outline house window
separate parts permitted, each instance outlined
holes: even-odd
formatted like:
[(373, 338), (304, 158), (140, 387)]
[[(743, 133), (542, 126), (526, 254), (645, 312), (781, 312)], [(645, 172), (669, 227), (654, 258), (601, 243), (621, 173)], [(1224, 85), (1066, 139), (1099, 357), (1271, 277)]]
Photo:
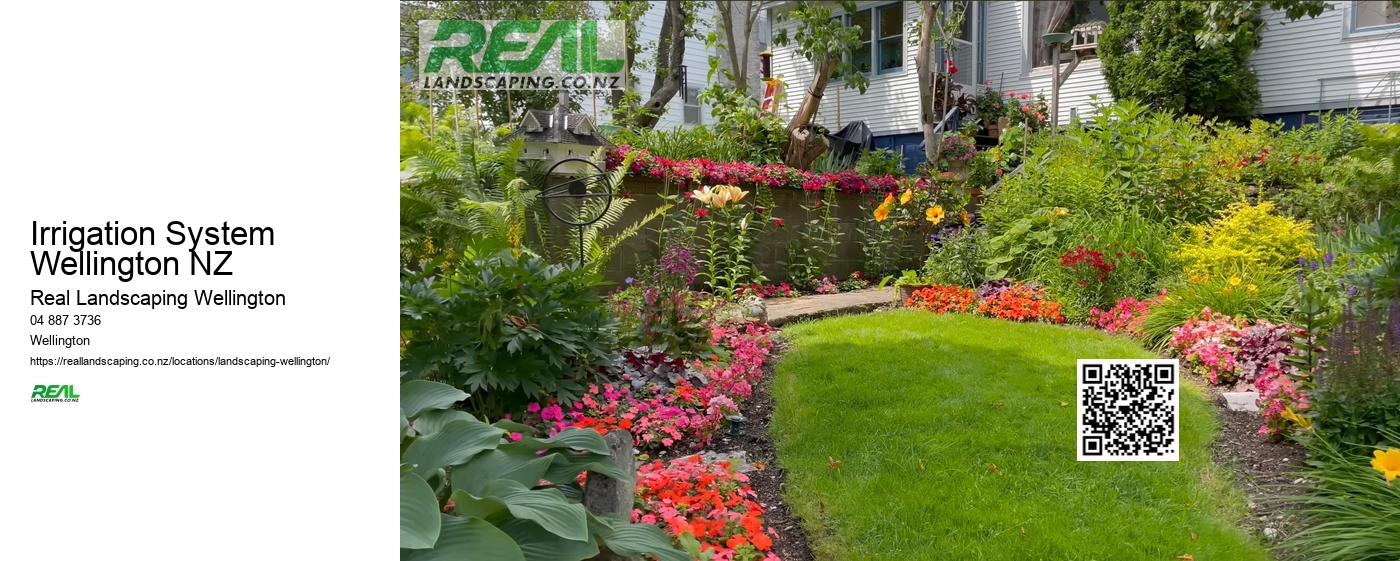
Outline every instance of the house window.
[(1096, 0), (1074, 0), (1072, 1), (1039, 1), (1022, 3), (1029, 9), (1031, 26), (1028, 37), (1028, 47), (1032, 67), (1043, 67), (1053, 65), (1051, 58), (1052, 47), (1043, 40), (1043, 35), (1050, 33), (1068, 33), (1074, 26), (1091, 21), (1108, 21), (1108, 13), (1104, 1)]
[(858, 11), (838, 18), (848, 27), (855, 27), (859, 29), (860, 46), (852, 51), (847, 60), (860, 72), (866, 74), (874, 73), (883, 74), (903, 71), (905, 50), (903, 40), (904, 17), (902, 4), (891, 4), (870, 9)]
[(1353, 13), (1352, 30), (1357, 31), (1366, 31), (1378, 28), (1394, 27), (1400, 24), (1400, 8), (1388, 0), (1379, 1), (1353, 1)]
[(685, 91), (686, 95), (683, 104), (683, 122), (686, 124), (699, 124), (701, 121), (701, 114), (702, 108), (699, 99), (700, 89), (696, 87), (686, 87)]

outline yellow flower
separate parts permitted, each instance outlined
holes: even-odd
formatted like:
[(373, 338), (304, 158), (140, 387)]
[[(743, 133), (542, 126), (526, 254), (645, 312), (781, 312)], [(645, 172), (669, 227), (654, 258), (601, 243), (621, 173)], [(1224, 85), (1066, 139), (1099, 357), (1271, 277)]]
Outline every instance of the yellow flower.
[(1256, 285), (1251, 283), (1246, 286), (1247, 291), (1252, 293), (1257, 291), (1257, 287)]
[(881, 222), (888, 218), (890, 213), (890, 208), (888, 202), (879, 206), (874, 212), (874, 217), (877, 222)]
[(1388, 485), (1393, 486), (1393, 482), (1396, 477), (1400, 475), (1400, 449), (1390, 448), (1384, 452), (1377, 450), (1374, 451), (1374, 458), (1371, 463), (1373, 469), (1380, 471), (1384, 474)]
[(912, 190), (907, 189), (900, 195), (899, 201), (901, 205), (909, 203), (912, 199), (913, 195)]
[(882, 206), (888, 205), (892, 205), (895, 200), (894, 196), (890, 193), (887, 193), (886, 197), (882, 202)]
[(1238, 276), (1232, 276), (1227, 281), (1230, 286), (1239, 286), (1242, 281)]
[(1281, 416), (1286, 419), (1293, 422), (1303, 429), (1305, 430), (1310, 429), (1311, 421), (1300, 416), (1290, 407), (1285, 409)]
[(925, 214), (926, 216), (926, 220), (935, 224), (940, 223), (944, 216), (944, 211), (940, 204), (927, 209)]
[(1054, 213), (1058, 216), (1065, 216), (1069, 214), (1066, 208), (1060, 207), (1054, 207)]
[(724, 208), (728, 203), (737, 202), (745, 197), (748, 193), (736, 186), (730, 185), (720, 185), (711, 187), (708, 186), (691, 192), (691, 198), (709, 206), (720, 208)]
[(970, 226), (972, 218), (971, 214), (964, 210), (961, 214), (964, 225)]

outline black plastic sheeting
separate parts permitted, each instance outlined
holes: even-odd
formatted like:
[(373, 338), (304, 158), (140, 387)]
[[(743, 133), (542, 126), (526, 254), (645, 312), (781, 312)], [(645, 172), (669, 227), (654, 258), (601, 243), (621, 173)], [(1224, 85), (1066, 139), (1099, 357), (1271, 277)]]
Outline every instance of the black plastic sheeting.
[(826, 134), (830, 144), (829, 150), (833, 159), (844, 167), (850, 167), (865, 152), (872, 150), (874, 145), (873, 134), (864, 121), (854, 121), (847, 124), (834, 134)]

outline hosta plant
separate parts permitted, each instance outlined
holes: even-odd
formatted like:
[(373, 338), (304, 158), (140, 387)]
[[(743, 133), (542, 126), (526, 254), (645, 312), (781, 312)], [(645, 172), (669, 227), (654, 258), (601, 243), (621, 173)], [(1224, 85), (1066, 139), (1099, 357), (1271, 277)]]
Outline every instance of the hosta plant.
[(584, 470), (620, 479), (636, 475), (622, 472), (612, 461), (603, 439), (594, 431), (571, 429), (544, 440), (526, 434), (529, 428), (506, 420), (489, 425), (452, 406), (468, 397), (466, 393), (444, 384), (419, 379), (401, 384), (400, 548), (402, 560), (457, 559), (486, 559), (508, 561), (569, 561), (593, 558), (604, 548), (620, 555), (650, 555), (666, 561), (690, 561), (693, 557), (672, 547), (666, 535), (654, 525), (632, 523), (618, 516), (594, 515), (583, 507), (577, 478)]

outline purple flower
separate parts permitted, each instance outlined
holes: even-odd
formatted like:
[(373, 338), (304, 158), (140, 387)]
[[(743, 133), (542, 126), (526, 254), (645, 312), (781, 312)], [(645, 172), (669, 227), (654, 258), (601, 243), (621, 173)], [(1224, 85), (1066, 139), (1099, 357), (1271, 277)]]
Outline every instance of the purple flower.
[(625, 278), (624, 282), (629, 285), (633, 283), (635, 279), (630, 276)]
[(1332, 252), (1327, 252), (1324, 257), (1323, 262), (1326, 266), (1331, 267), (1334, 260), (1334, 256)]
[(1317, 270), (1319, 264), (1317, 262), (1309, 261), (1309, 264), (1310, 270), (1315, 271)]

